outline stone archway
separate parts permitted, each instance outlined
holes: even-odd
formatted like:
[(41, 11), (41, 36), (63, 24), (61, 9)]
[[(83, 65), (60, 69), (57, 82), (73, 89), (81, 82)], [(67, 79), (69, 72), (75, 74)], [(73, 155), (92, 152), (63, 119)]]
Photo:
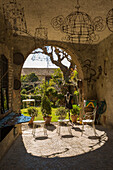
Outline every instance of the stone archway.
[[(21, 50), (15, 50), (15, 54), (16, 52), (18, 53), (22, 53), (24, 56), (24, 62), (20, 65), (18, 67), (18, 71), (16, 67), (15, 69), (16, 73), (15, 71), (16, 76), (15, 77), (19, 80), (20, 80), (21, 72), (23, 65), (26, 59), (30, 53), (34, 50), (38, 48), (40, 48), (44, 46), (55, 46), (65, 50), (71, 57), (74, 63), (76, 64), (79, 76), (79, 79), (81, 79), (83, 83), (82, 89), (82, 93), (81, 100), (82, 102), (84, 98), (84, 77), (82, 68), (81, 63), (81, 61), (79, 61), (80, 57), (80, 55), (74, 48), (74, 46), (63, 42), (58, 42), (51, 41), (47, 42), (42, 45), (38, 44), (37, 47), (34, 48), (34, 46), (32, 42), (30, 45), (27, 49), (25, 47), (23, 50), (21, 46)], [(20, 89), (16, 90), (13, 90), (13, 110), (17, 112), (20, 112), (20, 104), (21, 106), (20, 97)], [(15, 101), (16, 103), (16, 108), (15, 105)], [(16, 101), (17, 99), (18, 97), (18, 101)]]

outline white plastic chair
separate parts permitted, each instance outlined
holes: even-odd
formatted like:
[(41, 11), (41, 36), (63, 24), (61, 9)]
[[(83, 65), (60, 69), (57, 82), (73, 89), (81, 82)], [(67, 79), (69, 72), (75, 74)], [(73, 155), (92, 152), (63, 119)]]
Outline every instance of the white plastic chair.
[(95, 128), (95, 121), (96, 113), (97, 105), (92, 112), (86, 112), (85, 115), (84, 119), (82, 121), (82, 132), (81, 137), (83, 135), (84, 127), (84, 125), (85, 123), (90, 124), (92, 125), (94, 132), (95, 136), (97, 134)]

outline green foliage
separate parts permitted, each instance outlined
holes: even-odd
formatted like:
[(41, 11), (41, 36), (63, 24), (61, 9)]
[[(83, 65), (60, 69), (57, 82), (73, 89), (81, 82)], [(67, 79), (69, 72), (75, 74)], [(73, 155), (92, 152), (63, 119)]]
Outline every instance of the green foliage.
[[(57, 122), (58, 120), (58, 116), (57, 118), (56, 113), (58, 108), (52, 108), (52, 117), (51, 121), (53, 122)], [(43, 120), (43, 116), (41, 111), (41, 107), (38, 107), (38, 116), (34, 118), (36, 119), (34, 120)], [(21, 113), (26, 116), (29, 116), (27, 109), (28, 108), (24, 109), (21, 109)], [(68, 113), (66, 118), (67, 120), (68, 118)]]
[(26, 92), (26, 89), (22, 89), (21, 92), (21, 94), (26, 94), (27, 90)]
[(62, 100), (64, 98), (64, 94), (60, 93), (58, 93), (58, 98)]
[(56, 91), (55, 87), (49, 86), (47, 89), (47, 94), (50, 95), (57, 95), (57, 89)]
[(76, 105), (73, 105), (73, 109), (71, 109), (71, 114), (74, 115), (79, 115), (81, 107), (80, 109), (80, 106)]
[(65, 99), (64, 95), (65, 94), (59, 93), (57, 95), (58, 100), (57, 98), (56, 105), (59, 106), (64, 106), (65, 104)]
[(21, 81), (24, 82), (35, 82), (39, 80), (37, 75), (34, 74), (36, 73), (31, 73), (28, 75), (21, 76)]
[(61, 86), (63, 83), (64, 77), (63, 79), (63, 74), (60, 68), (59, 68), (57, 69), (56, 69), (52, 75), (52, 81), (59, 86)]
[(76, 83), (77, 79), (78, 73), (76, 69), (74, 70), (73, 70), (70, 77), (71, 81), (75, 81)]
[(42, 96), (46, 95), (47, 88), (49, 87), (48, 82), (44, 80), (42, 84), (41, 83), (39, 91), (41, 95)]
[(29, 115), (32, 116), (37, 116), (38, 115), (38, 111), (35, 107), (31, 107), (27, 109)]
[(55, 87), (51, 86), (49, 86), (46, 91), (46, 94), (51, 102), (52, 106), (55, 107), (57, 99), (58, 99), (57, 95), (57, 91)]
[(56, 112), (56, 116), (58, 116), (58, 119), (65, 119), (67, 115), (67, 109), (66, 109), (63, 107), (59, 107)]
[(59, 98), (56, 102), (56, 106), (57, 108), (60, 104), (60, 100)]
[(39, 91), (40, 91), (38, 84), (35, 88), (34, 93), (35, 95), (36, 93), (36, 95), (40, 93)]
[(21, 94), (21, 101), (29, 98), (28, 97), (26, 94)]
[(44, 95), (41, 100), (41, 110), (44, 117), (47, 116), (51, 115), (51, 105), (50, 101), (46, 95)]
[(79, 92), (76, 90), (75, 92), (74, 90), (74, 95), (75, 95), (79, 96)]
[(26, 79), (27, 75), (21, 75), (21, 82), (26, 82)]
[(58, 78), (62, 78), (63, 80), (63, 74), (60, 68), (56, 69), (52, 75), (53, 80), (54, 79)]
[(28, 81), (35, 82), (39, 80), (37, 76), (34, 74), (36, 73), (32, 73), (28, 75)]

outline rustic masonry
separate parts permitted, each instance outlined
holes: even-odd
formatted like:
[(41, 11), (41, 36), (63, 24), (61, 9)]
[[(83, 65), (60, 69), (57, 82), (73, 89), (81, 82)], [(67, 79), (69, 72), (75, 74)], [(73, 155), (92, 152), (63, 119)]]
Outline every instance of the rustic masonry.
[[(65, 25), (64, 20), (59, 20), (63, 22), (55, 25), (60, 29), (62, 25), (63, 32), (58, 29), (56, 31), (53, 22), (54, 20), (57, 21), (57, 16), (62, 15), (65, 17), (71, 13), (75, 10), (76, 1), (65, 0), (65, 4), (62, 0), (55, 1), (47, 0), (33, 0), (31, 5), (31, 0), (4, 0), (4, 2), (0, 1), (0, 119), (2, 119), (6, 116), (11, 112), (20, 113), (21, 100), (20, 99), (20, 89), (21, 85), (20, 78), (23, 64), (26, 59), (31, 52), (37, 48), (40, 48), (46, 46), (56, 46), (63, 49), (70, 55), (77, 66), (79, 77), (83, 82), (82, 91), (82, 101), (85, 99), (95, 99), (99, 101), (105, 100), (107, 105), (106, 111), (101, 117), (101, 121), (102, 125), (109, 127), (113, 127), (113, 90), (112, 86), (113, 82), (113, 36), (112, 32), (113, 30), (113, 26), (109, 24), (112, 19), (112, 11), (113, 1), (109, 0), (105, 1), (101, 0), (96, 0), (80, 1), (81, 9), (78, 5), (77, 10), (81, 11), (81, 10), (91, 16), (91, 17), (94, 22), (90, 22), (85, 25), (89, 24), (87, 28), (91, 26), (93, 34), (87, 33), (87, 38), (91, 38), (91, 42), (80, 43), (80, 39), (83, 35), (80, 31), (77, 35), (78, 39), (78, 43), (73, 43), (69, 38), (69, 34), (70, 27), (68, 26), (69, 29), (66, 34), (65, 29), (67, 25)], [(44, 28), (48, 28), (48, 38), (40, 39), (34, 35), (35, 31)], [(39, 27), (40, 19), (41, 17), (42, 21), (43, 27)], [(95, 39), (99, 37), (96, 42), (92, 40), (91, 35)], [(12, 8), (16, 10), (16, 13), (11, 13)], [(68, 35), (68, 39), (62, 38)], [(84, 17), (83, 13), (79, 13)], [(94, 23), (93, 27), (90, 23)], [(103, 30), (103, 25), (106, 27)], [(93, 33), (96, 31), (97, 35)], [(5, 101), (3, 98), (4, 95)], [(97, 26), (101, 25), (101, 27)]]

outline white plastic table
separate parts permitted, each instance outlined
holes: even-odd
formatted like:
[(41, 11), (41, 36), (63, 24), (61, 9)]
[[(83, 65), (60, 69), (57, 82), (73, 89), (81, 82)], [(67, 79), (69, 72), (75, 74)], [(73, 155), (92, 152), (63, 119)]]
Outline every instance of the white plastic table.
[[(30, 103), (33, 102), (33, 106), (35, 106), (35, 99), (26, 99), (21, 101), (24, 103), (26, 103), (26, 104), (28, 107)], [(24, 104), (23, 107), (24, 109)]]
[(42, 124), (43, 126), (44, 135), (48, 136), (47, 135), (47, 129), (45, 127), (45, 121), (43, 120), (36, 120), (38, 121), (33, 121), (33, 130), (32, 131), (33, 137), (35, 137), (36, 127), (36, 125), (38, 125)]
[(62, 120), (58, 120), (57, 132), (59, 136), (60, 135), (61, 127), (61, 123), (67, 123), (69, 133), (70, 133), (71, 136), (72, 134), (71, 130), (72, 126), (68, 126), (69, 120), (70, 119), (64, 119)]

